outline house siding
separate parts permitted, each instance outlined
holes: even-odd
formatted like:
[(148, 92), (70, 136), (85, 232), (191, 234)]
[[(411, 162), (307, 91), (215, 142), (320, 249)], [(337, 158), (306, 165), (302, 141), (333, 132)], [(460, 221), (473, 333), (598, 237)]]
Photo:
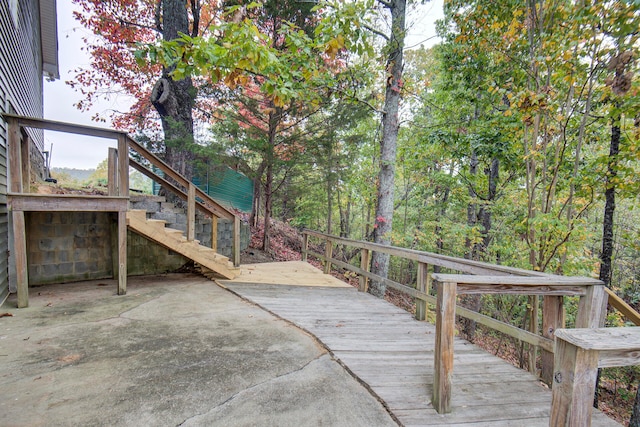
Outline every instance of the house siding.
[[(43, 117), (43, 98), (42, 55), (40, 31), (39, 0), (0, 0), (0, 113), (11, 113), (34, 117)], [(0, 302), (4, 301), (9, 291), (8, 268), (9, 244), (9, 229), (7, 205), (7, 125), (0, 115)], [(33, 155), (42, 156), (44, 139), (42, 130), (28, 129), (28, 134), (34, 145)]]

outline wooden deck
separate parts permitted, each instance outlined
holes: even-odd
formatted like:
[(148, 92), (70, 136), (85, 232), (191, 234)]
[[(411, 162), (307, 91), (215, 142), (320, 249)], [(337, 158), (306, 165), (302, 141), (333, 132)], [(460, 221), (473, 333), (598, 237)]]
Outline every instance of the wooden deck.
[[(265, 265), (261, 269), (270, 276), (262, 275), (261, 283), (250, 283), (246, 275), (231, 281), (220, 281), (223, 286), (307, 331), (321, 341), (346, 368), (381, 399), (400, 424), (407, 426), (548, 426), (552, 391), (540, 384), (534, 376), (461, 339), (456, 339), (454, 366), (452, 412), (445, 415), (438, 414), (431, 405), (435, 327), (431, 324), (414, 320), (409, 313), (371, 295), (360, 293), (354, 288), (339, 286), (318, 286), (313, 266), (301, 263), (279, 263), (283, 284), (277, 284), (277, 267)], [(616, 426), (620, 425), (597, 411), (593, 417), (593, 426)]]

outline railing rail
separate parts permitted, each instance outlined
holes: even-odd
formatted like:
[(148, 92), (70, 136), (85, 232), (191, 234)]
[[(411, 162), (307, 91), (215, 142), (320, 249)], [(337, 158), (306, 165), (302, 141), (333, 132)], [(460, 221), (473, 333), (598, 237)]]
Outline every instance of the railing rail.
[[(360, 276), (359, 289), (366, 292), (368, 280), (382, 281), (389, 287), (402, 291), (416, 298), (416, 319), (425, 320), (429, 308), (428, 303), (436, 305), (436, 355), (437, 363), (434, 384), (434, 405), (439, 412), (448, 412), (450, 401), (450, 382), (453, 363), (453, 332), (455, 315), (470, 319), (510, 336), (540, 348), (542, 352), (542, 380), (548, 383), (552, 383), (554, 350), (553, 339), (555, 330), (564, 327), (563, 295), (580, 297), (579, 310), (576, 322), (577, 327), (599, 327), (604, 319), (606, 296), (602, 282), (591, 278), (569, 277), (560, 276), (457, 258), (426, 252), (347, 239), (305, 229), (303, 233), (302, 256), (304, 261), (310, 255), (325, 262), (325, 273), (329, 273), (332, 264), (356, 273)], [(473, 293), (543, 295), (542, 336), (456, 305), (456, 295)], [(415, 288), (375, 275), (369, 271), (370, 254), (373, 250), (418, 262), (417, 282)], [(359, 267), (333, 258), (333, 245), (344, 245), (361, 250), (361, 262)], [(312, 236), (326, 243), (324, 253), (318, 253), (309, 249), (309, 240)], [(429, 266), (437, 266), (467, 274), (428, 274)], [(437, 286), (437, 296), (432, 296), (428, 293), (432, 280)]]
[[(9, 138), (20, 142), (19, 128), (26, 127), (118, 140), (118, 150), (110, 150), (108, 164), (110, 168), (109, 179), (109, 196), (129, 197), (129, 166), (133, 167), (174, 193), (179, 197), (187, 201), (187, 207), (196, 207), (212, 217), (214, 227), (218, 218), (233, 220), (233, 250), (232, 259), (235, 266), (240, 264), (240, 221), (238, 216), (232, 211), (220, 204), (175, 171), (158, 157), (129, 137), (126, 133), (115, 130), (43, 119), (27, 117), (10, 114), (3, 114), (13, 134)], [(21, 173), (11, 173), (10, 189), (20, 188), (19, 193), (29, 190), (25, 182), (28, 178), (28, 162), (25, 161), (26, 155), (20, 155), (20, 149), (24, 150), (24, 145), (17, 144), (13, 161), (9, 160), (14, 170), (19, 164)], [(129, 148), (137, 153), (159, 169), (168, 177), (174, 180), (183, 190), (157, 175), (129, 156)], [(187, 237), (193, 240), (193, 233), (195, 218), (195, 209), (187, 209), (188, 213), (187, 224)]]

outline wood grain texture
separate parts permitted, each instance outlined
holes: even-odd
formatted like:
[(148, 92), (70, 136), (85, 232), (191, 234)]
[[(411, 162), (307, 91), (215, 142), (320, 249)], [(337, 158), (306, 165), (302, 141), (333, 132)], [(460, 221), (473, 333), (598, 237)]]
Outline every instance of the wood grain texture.
[[(371, 390), (405, 426), (549, 426), (551, 391), (541, 385), (534, 376), (459, 338), (453, 338), (455, 368), (452, 379), (451, 413), (438, 414), (432, 404), (434, 367), (435, 326), (426, 322), (415, 320), (412, 315), (384, 301), (350, 287), (336, 288), (318, 286), (317, 279), (329, 276), (316, 269), (316, 275), (303, 270), (298, 275), (290, 263), (265, 263), (263, 269), (271, 281), (277, 281), (278, 269), (288, 285), (249, 283), (246, 276), (242, 282), (223, 281), (225, 287), (234, 292), (300, 327), (314, 336), (331, 351), (334, 357)], [(620, 426), (596, 410), (593, 416), (593, 426)]]

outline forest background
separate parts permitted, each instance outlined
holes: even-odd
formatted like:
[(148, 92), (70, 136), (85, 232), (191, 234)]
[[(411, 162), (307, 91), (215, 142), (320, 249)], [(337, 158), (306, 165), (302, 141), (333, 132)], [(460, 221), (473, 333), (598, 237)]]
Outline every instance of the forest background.
[[(636, 1), (447, 1), (437, 29), (442, 42), (431, 48), (407, 49), (405, 15), (415, 5), (404, 0), (361, 0), (350, 2), (305, 2), (269, 0), (259, 3), (162, 0), (114, 1), (74, 0), (81, 8), (76, 17), (98, 37), (86, 42), (93, 61), (69, 83), (87, 96), (79, 107), (87, 109), (96, 98), (124, 91), (138, 100), (129, 111), (114, 115), (115, 125), (130, 132), (189, 178), (206, 162), (217, 162), (237, 169), (255, 181), (254, 206), (250, 222), (263, 228), (262, 248), (269, 251), (272, 217), (299, 228), (308, 228), (359, 240), (370, 240), (425, 251), (559, 274), (598, 277), (636, 309), (640, 308), (640, 213), (638, 179), (640, 148), (640, 98), (638, 78), (640, 3)], [(537, 316), (539, 301), (490, 296), (463, 301), (471, 308), (524, 327)], [(406, 284), (415, 281), (415, 266), (374, 257), (372, 269)], [(622, 383), (620, 396), (632, 402), (640, 372), (635, 368), (608, 371), (608, 380)], [(608, 326), (622, 326), (625, 320), (613, 313), (607, 319)], [(373, 285), (373, 293), (383, 295), (386, 289)], [(567, 302), (567, 319), (570, 324), (573, 307)]]

